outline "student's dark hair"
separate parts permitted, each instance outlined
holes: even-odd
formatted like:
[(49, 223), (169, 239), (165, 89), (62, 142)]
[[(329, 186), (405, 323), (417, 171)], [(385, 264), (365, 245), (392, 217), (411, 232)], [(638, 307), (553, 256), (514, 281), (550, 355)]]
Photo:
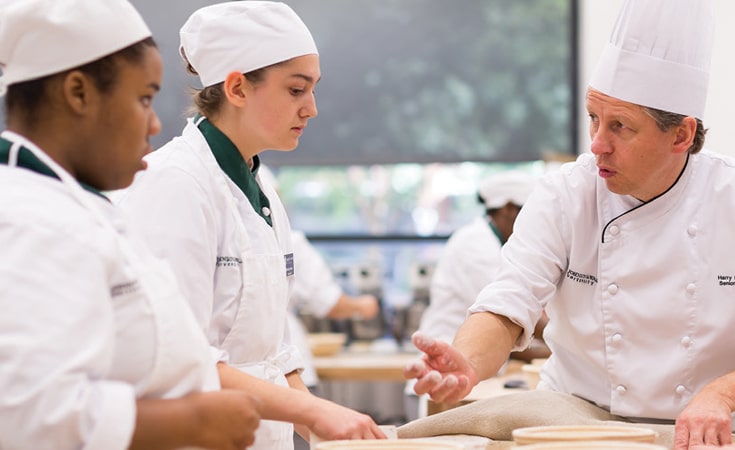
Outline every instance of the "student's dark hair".
[(58, 73), (39, 78), (10, 85), (5, 98), (5, 110), (7, 115), (23, 115), (22, 119), (28, 123), (33, 123), (37, 115), (36, 113), (46, 103), (47, 87), (51, 80), (62, 77), (73, 70), (78, 70), (84, 72), (92, 78), (97, 88), (103, 93), (109, 92), (117, 81), (119, 70), (118, 61), (123, 60), (133, 64), (142, 62), (147, 47), (157, 47), (155, 41), (150, 37), (95, 61)]
[[(680, 125), (686, 116), (681, 114), (674, 113), (657, 109), (648, 107), (643, 107), (644, 112), (653, 118), (660, 130), (665, 132), (676, 126)], [(704, 128), (702, 120), (697, 118), (696, 121), (697, 126), (696, 127), (694, 139), (688, 150), (689, 154), (697, 154), (703, 147), (707, 130)]]

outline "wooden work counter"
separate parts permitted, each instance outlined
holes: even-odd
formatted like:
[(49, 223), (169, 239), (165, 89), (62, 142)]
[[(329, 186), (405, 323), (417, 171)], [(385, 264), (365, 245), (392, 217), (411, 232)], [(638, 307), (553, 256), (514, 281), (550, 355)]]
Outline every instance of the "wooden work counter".
[(403, 368), (407, 363), (420, 357), (418, 353), (397, 351), (393, 352), (352, 351), (348, 348), (332, 356), (318, 357), (313, 358), (315, 369), (320, 380), (331, 381), (403, 381)]

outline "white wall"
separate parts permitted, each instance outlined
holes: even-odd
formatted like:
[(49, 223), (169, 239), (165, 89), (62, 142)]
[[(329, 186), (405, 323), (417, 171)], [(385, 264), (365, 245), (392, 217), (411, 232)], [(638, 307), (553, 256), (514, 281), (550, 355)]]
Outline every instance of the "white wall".
[[(713, 150), (735, 156), (735, 143), (731, 139), (735, 116), (735, 60), (732, 56), (735, 50), (735, 2), (731, 0), (715, 0), (716, 10), (715, 46), (713, 50), (709, 90), (705, 115), (703, 119), (705, 127), (709, 129), (706, 139), (706, 147)], [(604, 45), (608, 39), (623, 0), (580, 0), (580, 75), (580, 115), (579, 120), (580, 128), (580, 153), (588, 151), (590, 142), (587, 134), (588, 122), (584, 104), (584, 92)]]

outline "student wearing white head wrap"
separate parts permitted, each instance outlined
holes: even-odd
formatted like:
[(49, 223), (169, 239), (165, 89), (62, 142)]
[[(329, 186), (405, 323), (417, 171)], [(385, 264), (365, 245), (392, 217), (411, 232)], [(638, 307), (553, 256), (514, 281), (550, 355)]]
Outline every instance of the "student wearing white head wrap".
[(27, 0), (0, 2), (0, 62), (8, 128), (0, 135), (0, 309), (0, 449), (136, 449), (197, 447), (217, 449), (242, 448), (252, 442), (259, 418), (255, 401), (244, 392), (220, 390), (216, 367), (204, 337), (167, 267), (130, 233), (121, 215), (99, 191), (127, 187), (136, 172), (145, 168), (142, 158), (150, 149), (148, 138), (159, 131), (160, 123), (150, 104), (161, 83), (162, 61), (147, 25), (127, 0)]
[(431, 393), (438, 400), (455, 401), (466, 395), (474, 384), (496, 372), (511, 350), (524, 348), (530, 341), (535, 323), (545, 309), (550, 319), (543, 336), (553, 353), (541, 372), (541, 387), (583, 398), (621, 417), (640, 422), (676, 422), (676, 449), (698, 444), (730, 444), (731, 415), (735, 405), (735, 343), (731, 337), (731, 324), (735, 322), (732, 257), (723, 249), (735, 246), (735, 167), (730, 159), (702, 149), (704, 138), (702, 115), (706, 98), (714, 16), (712, 0), (627, 0), (585, 96), (590, 119), (591, 151), (543, 178), (518, 216), (513, 234), (503, 249), (501, 267), (495, 280), (480, 293), (452, 346), (430, 345), (431, 339), (416, 335), (415, 345), (428, 353), (422, 361), (407, 368), (407, 375), (419, 378), (415, 391)]
[(283, 3), (263, 1), (238, 1), (211, 5), (195, 11), (180, 30), (181, 52), (190, 72), (197, 74), (203, 88), (193, 97), (198, 113), (189, 120), (182, 134), (146, 158), (149, 167), (120, 198), (121, 204), (155, 253), (169, 261), (219, 363), (221, 385), (251, 392), (261, 399), (263, 419), (256, 435), (255, 449), (292, 449), (294, 428), (307, 439), (310, 431), (325, 439), (385, 437), (371, 418), (310, 394), (299, 377), (304, 364), (299, 352), (290, 342), (286, 325), (287, 309), (295, 269), (288, 218), (275, 190), (259, 173), (259, 153), (266, 150), (291, 151), (296, 147), (308, 121), (318, 115), (313, 91), (321, 75), (317, 48), (308, 29), (292, 9)]

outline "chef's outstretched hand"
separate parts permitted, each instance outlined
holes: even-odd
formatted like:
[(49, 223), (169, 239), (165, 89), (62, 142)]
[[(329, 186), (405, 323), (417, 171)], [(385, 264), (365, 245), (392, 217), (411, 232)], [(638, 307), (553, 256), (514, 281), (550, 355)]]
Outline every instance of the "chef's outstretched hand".
[(410, 363), (404, 367), (404, 378), (409, 379), (417, 379), (414, 390), (419, 395), (428, 394), (432, 400), (439, 402), (454, 403), (466, 397), (477, 382), (477, 375), (467, 359), (456, 348), (445, 342), (434, 339), (417, 331), (412, 337), (412, 341), (418, 350), (424, 353), (421, 359)]
[(732, 399), (722, 391), (721, 386), (718, 386), (718, 380), (715, 380), (700, 391), (679, 415), (676, 420), (674, 442), (674, 450), (691, 450), (705, 446), (728, 446), (732, 444), (731, 431), (731, 413), (733, 409)]

